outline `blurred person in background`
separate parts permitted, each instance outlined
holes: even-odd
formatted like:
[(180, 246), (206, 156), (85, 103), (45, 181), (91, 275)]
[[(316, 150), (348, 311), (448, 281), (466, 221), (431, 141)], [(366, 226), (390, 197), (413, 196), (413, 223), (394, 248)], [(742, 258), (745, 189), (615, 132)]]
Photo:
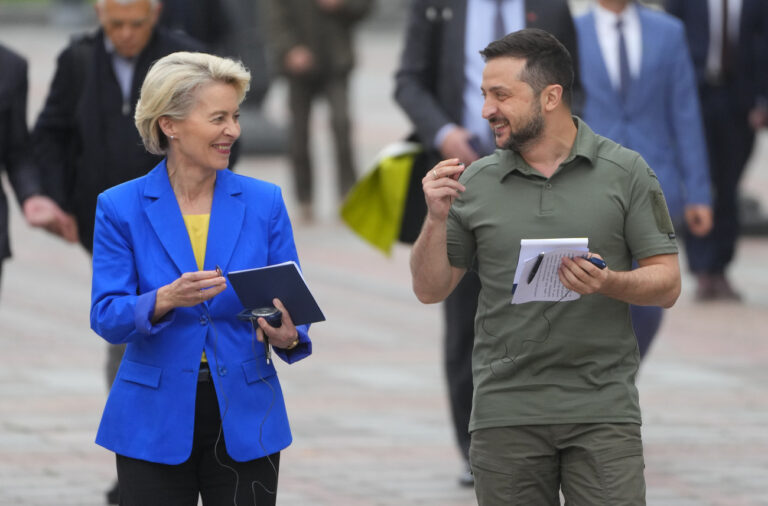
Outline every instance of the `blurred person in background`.
[[(0, 125), (0, 174), (5, 171), (27, 223), (32, 226), (41, 227), (72, 242), (77, 242), (76, 223), (51, 199), (43, 195), (43, 191), (38, 170), (32, 162), (26, 116), (28, 85), (26, 60), (22, 57), (4, 46), (0, 45)], [(2, 279), (2, 262), (11, 256), (8, 217), (8, 199), (0, 183), (0, 279)]]
[(104, 191), (98, 199), (94, 237), (91, 325), (95, 332), (113, 344), (128, 343), (106, 405), (95, 442), (116, 453), (121, 506), (197, 505), (199, 496), (205, 505), (249, 504), (274, 505), (276, 500), (280, 451), (292, 442), (286, 410), (275, 367), (261, 344), (267, 336), (274, 353), (289, 364), (312, 354), (307, 325), (296, 327), (279, 299), (272, 301), (282, 313), (282, 325), (275, 328), (259, 317), (257, 331), (238, 317), (243, 305), (222, 273), (298, 260), (290, 223), (279, 187), (227, 171), (232, 146), (240, 135), (239, 108), (249, 86), (250, 75), (240, 62), (201, 53), (179, 52), (158, 60), (146, 75), (134, 119), (146, 150), (165, 158), (146, 175)]
[[(480, 91), (481, 76), (484, 65), (480, 52), (489, 43), (508, 33), (527, 27), (540, 28), (553, 34), (563, 43), (575, 60), (578, 56), (575, 29), (568, 4), (565, 0), (416, 0), (411, 3), (404, 46), (396, 79), (395, 99), (410, 120), (424, 149), (428, 151), (426, 166), (430, 168), (440, 160), (455, 157), (468, 166), (480, 157), (491, 154), (495, 148), (495, 141), (489, 124), (482, 116), (483, 97)], [(480, 284), (476, 271), (469, 270), (452, 294), (444, 301), (444, 365), (449, 394), (452, 419), (460, 452), (465, 464), (458, 483), (472, 487), (473, 479), (468, 463), (470, 439), (468, 429), (473, 393), (471, 359), (475, 333), (474, 324)], [(414, 184), (407, 204), (403, 227), (419, 233), (424, 217), (424, 198), (420, 182), (424, 174), (414, 174), (412, 179), (419, 180), (418, 189)], [(577, 70), (574, 86), (574, 109), (578, 112), (581, 96)]]
[(228, 10), (226, 0), (196, 0), (192, 3), (188, 0), (162, 0), (162, 8), (158, 24), (174, 31), (181, 31), (204, 44), (210, 50), (218, 54), (223, 52), (225, 48), (225, 42), (231, 29), (231, 17), (233, 13)]
[(159, 24), (173, 31), (180, 31), (203, 43), (209, 53), (240, 60), (252, 74), (250, 89), (246, 100), (241, 106), (241, 122), (248, 126), (240, 140), (235, 144), (230, 163), (230, 169), (234, 170), (235, 163), (243, 153), (258, 154), (275, 152), (286, 153), (287, 137), (285, 129), (274, 125), (273, 121), (265, 116), (261, 108), (274, 76), (267, 62), (266, 36), (263, 29), (263, 0), (174, 0), (163, 0)]
[(269, 0), (268, 5), (268, 29), (276, 65), (287, 79), (289, 87), (289, 107), (291, 118), (290, 149), (296, 193), (301, 209), (301, 219), (307, 223), (313, 220), (313, 173), (310, 149), (310, 115), (314, 99), (321, 95), (328, 100), (336, 155), (338, 195), (343, 198), (356, 181), (356, 175), (349, 105), (349, 76), (354, 66), (353, 32), (355, 25), (369, 13), (374, 0)]
[[(101, 28), (94, 32), (75, 37), (59, 55), (47, 98), (35, 124), (32, 134), (35, 161), (44, 176), (45, 191), (76, 219), (80, 243), (88, 252), (92, 252), (93, 232), (97, 196), (103, 190), (142, 175), (159, 162), (161, 157), (145, 151), (132, 120), (140, 87), (151, 63), (170, 53), (183, 50), (202, 50), (202, 45), (191, 39), (156, 26), (161, 7), (157, 0), (98, 0), (95, 7)], [(106, 372), (108, 387), (113, 383), (124, 346), (110, 346), (107, 353)], [(107, 493), (110, 504), (116, 504), (117, 490), (117, 484)]]
[[(585, 99), (582, 117), (595, 132), (639, 153), (658, 176), (676, 230), (699, 237), (707, 235), (712, 227), (712, 212), (707, 154), (694, 72), (682, 22), (667, 14), (647, 8), (633, 0), (597, 0), (591, 10), (577, 18), (579, 57)], [(662, 307), (631, 305), (631, 315), (641, 357), (645, 356), (660, 325), (663, 313)]]
[(690, 269), (697, 277), (696, 298), (701, 301), (720, 300), (740, 301), (742, 297), (727, 278), (726, 272), (734, 257), (739, 233), (739, 183), (753, 148), (756, 129), (768, 125), (768, 9), (768, 3), (764, 0), (665, 0), (667, 12), (683, 20), (696, 74), (710, 164), (710, 172), (713, 195), (714, 224), (710, 233), (702, 237), (691, 234), (684, 235)]

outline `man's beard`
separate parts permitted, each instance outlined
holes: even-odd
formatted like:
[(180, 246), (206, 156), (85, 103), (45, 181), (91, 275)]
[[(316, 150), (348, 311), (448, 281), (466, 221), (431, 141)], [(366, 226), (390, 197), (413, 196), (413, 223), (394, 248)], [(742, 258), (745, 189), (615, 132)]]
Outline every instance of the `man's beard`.
[(534, 107), (532, 108), (533, 116), (528, 122), (516, 131), (513, 132), (510, 125), (510, 133), (508, 138), (501, 147), (505, 149), (511, 150), (519, 153), (536, 142), (540, 137), (544, 128), (544, 124), (543, 115), (538, 107), (538, 103), (534, 103)]

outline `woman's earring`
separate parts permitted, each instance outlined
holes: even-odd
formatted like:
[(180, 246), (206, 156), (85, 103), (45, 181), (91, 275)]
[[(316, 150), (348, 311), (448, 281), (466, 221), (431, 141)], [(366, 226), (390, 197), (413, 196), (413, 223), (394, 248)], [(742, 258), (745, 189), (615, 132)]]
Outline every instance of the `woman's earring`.
[(170, 136), (170, 140), (174, 140), (175, 137), (172, 135)]

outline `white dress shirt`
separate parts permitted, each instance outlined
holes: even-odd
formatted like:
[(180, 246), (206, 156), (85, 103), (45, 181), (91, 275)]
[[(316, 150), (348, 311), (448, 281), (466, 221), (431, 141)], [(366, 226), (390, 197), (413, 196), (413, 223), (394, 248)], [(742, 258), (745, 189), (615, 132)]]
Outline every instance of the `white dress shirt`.
[[(707, 60), (707, 71), (708, 75), (716, 78), (720, 76), (721, 69), (722, 39), (722, 16), (723, 0), (708, 0), (709, 16), (709, 44)], [(742, 0), (728, 0), (728, 35), (733, 47), (735, 47), (738, 41), (742, 4)]]
[(104, 41), (106, 51), (111, 59), (113, 70), (121, 91), (123, 99), (122, 113), (126, 115), (130, 113), (131, 88), (136, 64), (136, 58), (126, 58), (120, 55), (116, 50), (114, 45), (109, 38), (105, 34)]
[(623, 31), (631, 77), (635, 79), (639, 76), (642, 62), (642, 33), (640, 20), (637, 7), (631, 2), (620, 15), (598, 5), (594, 5), (594, 15), (598, 40), (609, 78), (614, 89), (618, 90), (620, 85), (619, 40), (616, 24), (620, 17), (623, 21)]

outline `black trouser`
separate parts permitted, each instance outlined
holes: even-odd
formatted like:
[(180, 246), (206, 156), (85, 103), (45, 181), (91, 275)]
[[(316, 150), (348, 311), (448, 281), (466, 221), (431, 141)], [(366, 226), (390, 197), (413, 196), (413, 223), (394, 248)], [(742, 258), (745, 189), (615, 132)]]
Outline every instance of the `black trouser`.
[(443, 304), (445, 328), (444, 357), (445, 371), (448, 387), (452, 418), (460, 451), (465, 460), (469, 459), (470, 436), (468, 428), (472, 404), (473, 390), (472, 367), (471, 363), (474, 340), (474, 321), (477, 310), (477, 301), (480, 290), (480, 281), (476, 271), (468, 271), (451, 294), (446, 299)]
[(198, 383), (193, 446), (190, 458), (184, 463), (177, 465), (160, 464), (117, 455), (117, 469), (120, 488), (120, 506), (197, 506), (198, 496), (202, 496), (203, 506), (275, 506), (276, 499), (280, 452), (266, 457), (246, 462), (236, 462), (227, 454), (223, 434), (219, 439), (220, 423), (219, 410), (216, 393), (211, 380), (203, 377)]
[(733, 258), (739, 233), (738, 196), (739, 184), (744, 170), (752, 151), (755, 135), (748, 122), (748, 113), (739, 103), (741, 98), (735, 86), (703, 86), (700, 92), (704, 125), (708, 149), (714, 204), (713, 208), (714, 216), (713, 228), (706, 237), (696, 237), (688, 233), (684, 235), (690, 271), (699, 274), (723, 274)]

